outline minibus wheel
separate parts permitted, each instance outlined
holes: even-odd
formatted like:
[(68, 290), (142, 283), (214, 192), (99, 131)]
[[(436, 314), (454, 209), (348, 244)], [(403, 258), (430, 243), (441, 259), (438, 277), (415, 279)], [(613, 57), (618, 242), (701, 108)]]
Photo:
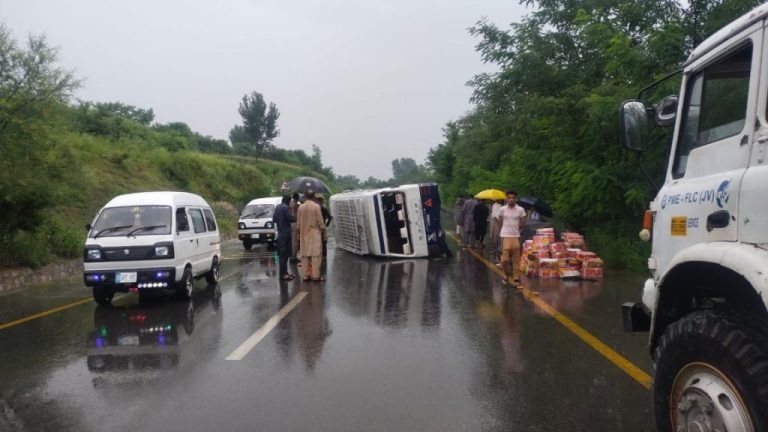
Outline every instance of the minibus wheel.
[(106, 286), (94, 286), (93, 289), (93, 297), (96, 302), (101, 305), (110, 305), (114, 295), (114, 291), (112, 287)]
[(181, 281), (178, 284), (177, 289), (178, 296), (184, 299), (191, 299), (193, 292), (193, 275), (190, 267), (189, 266), (185, 268)]
[(210, 284), (214, 284), (218, 282), (219, 278), (219, 262), (218, 257), (214, 257), (211, 268), (205, 275), (206, 281)]

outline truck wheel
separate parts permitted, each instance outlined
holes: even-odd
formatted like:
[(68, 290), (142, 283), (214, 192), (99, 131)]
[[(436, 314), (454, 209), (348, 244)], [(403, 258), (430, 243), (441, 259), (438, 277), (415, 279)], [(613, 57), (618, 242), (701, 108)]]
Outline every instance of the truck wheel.
[(768, 430), (768, 415), (765, 410), (768, 405), (768, 339), (751, 327), (756, 320), (740, 321), (735, 314), (712, 310), (700, 310), (692, 313), (672, 324), (665, 330), (654, 353), (656, 368), (653, 387), (657, 429), (661, 431), (683, 432), (690, 431), (759, 431)]
[(96, 302), (101, 305), (110, 305), (114, 295), (114, 291), (112, 287), (106, 286), (94, 286), (93, 289), (93, 297)]
[(205, 275), (206, 281), (210, 284), (216, 284), (219, 279), (219, 262), (218, 257), (214, 257), (211, 268)]
[(243, 242), (243, 246), (245, 250), (249, 251), (252, 249), (253, 243), (249, 241), (245, 240)]
[(192, 298), (193, 290), (193, 275), (190, 267), (186, 267), (181, 280), (178, 284), (177, 289), (177, 293), (180, 298), (184, 299), (188, 299)]

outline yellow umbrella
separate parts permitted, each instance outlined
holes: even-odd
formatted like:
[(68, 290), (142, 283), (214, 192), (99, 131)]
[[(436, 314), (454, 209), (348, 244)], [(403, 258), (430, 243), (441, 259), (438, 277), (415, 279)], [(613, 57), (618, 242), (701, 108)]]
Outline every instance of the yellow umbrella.
[(491, 200), (502, 200), (506, 199), (506, 195), (503, 191), (496, 189), (486, 189), (476, 194), (475, 197), (476, 199)]

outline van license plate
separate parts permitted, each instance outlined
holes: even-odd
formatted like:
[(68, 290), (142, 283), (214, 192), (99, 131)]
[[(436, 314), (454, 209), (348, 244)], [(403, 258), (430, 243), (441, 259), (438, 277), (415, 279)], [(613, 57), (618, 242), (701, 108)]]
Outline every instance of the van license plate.
[(118, 339), (118, 345), (121, 346), (139, 346), (140, 344), (139, 336), (133, 335), (128, 335), (126, 336), (120, 336)]
[(135, 272), (118, 272), (115, 277), (116, 283), (133, 283), (137, 281), (137, 273)]
[(254, 239), (258, 239), (260, 235), (261, 234), (251, 234), (251, 238)]

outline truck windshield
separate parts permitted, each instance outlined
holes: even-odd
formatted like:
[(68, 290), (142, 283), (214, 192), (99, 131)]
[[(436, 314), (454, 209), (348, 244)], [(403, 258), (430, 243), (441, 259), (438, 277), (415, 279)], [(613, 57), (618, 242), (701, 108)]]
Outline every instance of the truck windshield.
[(129, 207), (113, 207), (104, 209), (97, 218), (90, 233), (90, 238), (103, 237), (111, 237), (126, 236), (130, 231), (132, 236), (170, 234), (171, 218), (171, 208), (167, 206), (131, 206)]
[(245, 207), (241, 214), (240, 219), (247, 219), (270, 218), (273, 216), (275, 206), (272, 204), (253, 204)]

